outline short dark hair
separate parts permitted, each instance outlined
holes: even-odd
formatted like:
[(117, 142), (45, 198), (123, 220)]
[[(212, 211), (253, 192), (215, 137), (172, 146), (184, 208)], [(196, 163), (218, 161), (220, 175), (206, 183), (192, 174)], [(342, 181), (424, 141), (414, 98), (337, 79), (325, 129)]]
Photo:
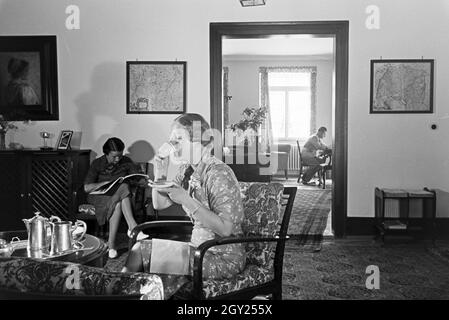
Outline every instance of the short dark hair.
[(124, 150), (125, 146), (123, 142), (123, 141), (116, 137), (112, 137), (107, 140), (103, 146), (103, 153), (107, 155), (112, 151), (121, 152)]
[(327, 132), (327, 128), (325, 127), (320, 127), (317, 132)]

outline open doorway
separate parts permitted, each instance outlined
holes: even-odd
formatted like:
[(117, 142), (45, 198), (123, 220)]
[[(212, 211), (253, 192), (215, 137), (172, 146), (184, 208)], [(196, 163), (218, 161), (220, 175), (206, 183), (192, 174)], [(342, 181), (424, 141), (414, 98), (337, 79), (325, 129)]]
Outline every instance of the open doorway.
[[(332, 205), (332, 178), (330, 174), (331, 157), (324, 159), (323, 165), (316, 165), (320, 170), (314, 174), (309, 174), (314, 168), (305, 162), (300, 153), (305, 151), (306, 142), (317, 140), (317, 129), (326, 128), (320, 132), (320, 147), (332, 148), (334, 121), (333, 117), (334, 85), (333, 78), (335, 66), (334, 55), (334, 37), (320, 37), (294, 34), (296, 35), (276, 35), (265, 38), (242, 39), (225, 37), (222, 42), (223, 86), (223, 124), (226, 138), (233, 134), (232, 127), (241, 120), (245, 109), (249, 107), (253, 108), (265, 107), (270, 123), (272, 146), (278, 156), (277, 161), (278, 170), (273, 172), (272, 181), (298, 188), (297, 198), (290, 222), (289, 233), (292, 238), (302, 238), (306, 235), (313, 236), (326, 234), (327, 238), (333, 234), (329, 217)], [(322, 149), (313, 150), (313, 161), (321, 161)], [(310, 180), (304, 183), (300, 179), (309, 176)]]
[[(310, 39), (316, 39), (320, 42), (332, 43), (331, 82), (330, 87), (334, 89), (329, 102), (330, 110), (324, 113), (329, 120), (320, 119), (317, 110), (313, 111), (310, 107), (313, 101), (307, 101), (307, 95), (313, 99), (310, 93), (312, 90), (311, 79), (316, 69), (308, 68), (309, 74), (306, 81), (310, 84), (291, 89), (289, 85), (272, 86), (273, 99), (277, 93), (277, 101), (287, 100), (283, 105), (284, 115), (280, 117), (281, 111), (277, 111), (273, 121), (277, 121), (277, 133), (279, 142), (287, 142), (291, 145), (292, 138), (296, 136), (300, 142), (304, 140), (307, 132), (312, 132), (327, 122), (329, 136), (331, 140), (327, 142), (333, 147), (333, 169), (326, 183), (331, 192), (332, 202), (331, 210), (332, 214), (332, 230), (336, 237), (345, 236), (346, 202), (347, 116), (348, 22), (343, 21), (335, 22), (280, 22), (258, 23), (214, 23), (210, 24), (211, 90), (211, 125), (223, 133), (227, 124), (232, 123), (234, 117), (239, 111), (229, 109), (228, 113), (224, 112), (224, 102), (228, 97), (228, 102), (233, 100), (235, 96), (230, 87), (222, 87), (227, 78), (223, 78), (223, 67), (230, 62), (229, 57), (223, 56), (223, 49), (228, 50), (226, 40), (244, 43), (243, 40), (276, 39), (280, 41), (288, 39)], [(293, 105), (294, 98), (288, 96), (302, 97), (302, 103), (309, 106), (308, 110), (294, 110), (289, 107), (288, 98)], [(295, 122), (288, 123), (289, 119), (297, 117), (299, 111), (302, 120), (309, 124), (302, 131), (295, 128)], [(243, 94), (243, 100), (237, 103), (244, 108), (254, 104), (249, 101), (245, 102), (249, 94)], [(243, 90), (249, 92), (251, 83), (246, 83), (233, 90)], [(279, 45), (268, 45), (262, 44), (263, 48), (274, 47)], [(296, 112), (295, 116), (285, 115), (289, 112)], [(232, 78), (228, 66), (228, 81)], [(253, 42), (253, 49), (258, 46)], [(272, 68), (282, 67), (278, 64)], [(279, 70), (270, 69), (273, 73)], [(260, 82), (256, 82), (255, 86), (258, 87)], [(289, 61), (283, 61), (283, 66)], [(293, 173), (293, 169), (286, 174)], [(306, 71), (307, 67), (301, 70)]]

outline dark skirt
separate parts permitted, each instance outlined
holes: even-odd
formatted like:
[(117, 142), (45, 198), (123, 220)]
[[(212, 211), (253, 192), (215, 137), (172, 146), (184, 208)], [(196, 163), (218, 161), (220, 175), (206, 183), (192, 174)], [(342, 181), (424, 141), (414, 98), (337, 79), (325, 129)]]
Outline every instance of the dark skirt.
[(105, 224), (111, 217), (114, 212), (116, 205), (124, 199), (131, 196), (130, 188), (127, 183), (123, 183), (111, 194), (97, 195), (93, 195), (89, 194), (87, 198), (87, 202), (95, 207), (95, 215), (100, 226)]

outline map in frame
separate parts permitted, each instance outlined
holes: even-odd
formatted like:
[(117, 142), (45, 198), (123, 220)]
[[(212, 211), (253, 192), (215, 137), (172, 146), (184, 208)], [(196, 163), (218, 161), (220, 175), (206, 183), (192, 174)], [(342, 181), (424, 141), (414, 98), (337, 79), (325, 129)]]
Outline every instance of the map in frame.
[(127, 61), (127, 114), (158, 113), (185, 113), (186, 107), (186, 61), (179, 62), (151, 61)]
[(370, 113), (433, 113), (433, 76), (434, 60), (422, 60), (371, 60), (371, 76), (370, 99)]

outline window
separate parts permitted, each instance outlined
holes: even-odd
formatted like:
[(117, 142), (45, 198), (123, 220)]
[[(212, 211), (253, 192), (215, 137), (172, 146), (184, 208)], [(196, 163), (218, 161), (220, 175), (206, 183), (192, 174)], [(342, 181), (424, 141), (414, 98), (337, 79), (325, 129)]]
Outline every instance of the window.
[(268, 91), (272, 130), (274, 139), (279, 140), (300, 140), (307, 139), (315, 128), (314, 88), (316, 69), (315, 67), (293, 67), (291, 68), (267, 68), (268, 84)]

